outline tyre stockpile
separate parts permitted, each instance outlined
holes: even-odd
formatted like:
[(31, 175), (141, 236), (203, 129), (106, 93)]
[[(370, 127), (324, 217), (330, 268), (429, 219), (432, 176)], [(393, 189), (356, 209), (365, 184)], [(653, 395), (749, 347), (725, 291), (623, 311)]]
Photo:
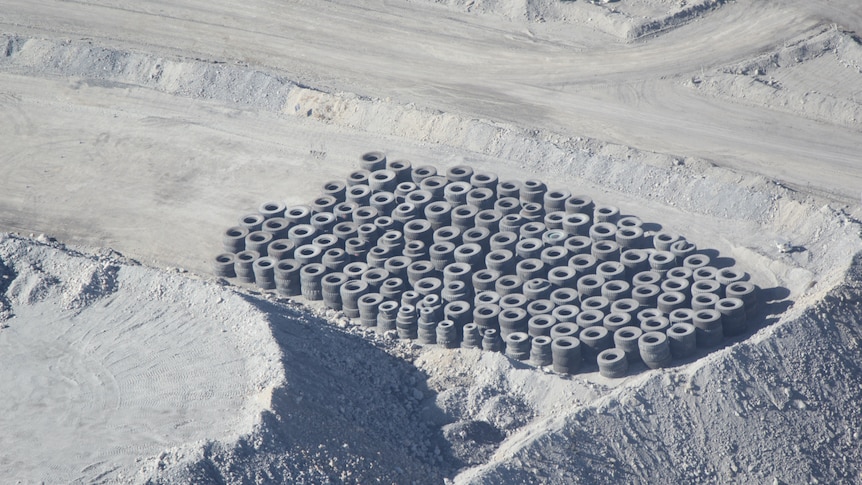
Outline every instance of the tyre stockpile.
[(360, 167), (343, 180), (324, 183), (320, 196), (309, 204), (289, 207), (280, 202), (267, 202), (223, 232), (223, 252), (213, 259), (214, 274), (290, 297), (299, 295), (343, 313), (360, 325), (423, 344), (454, 348), (480, 348), (565, 374), (597, 368), (604, 377), (623, 378), (637, 362), (655, 369), (692, 356), (698, 348), (715, 348), (724, 338), (743, 334), (758, 311), (758, 288), (737, 268), (715, 268), (707, 253), (677, 233), (645, 231), (639, 217), (621, 214), (619, 209), (565, 189), (549, 189), (541, 180), (499, 180), (498, 175), (463, 165), (440, 171), (432, 165), (415, 166), (406, 160), (390, 161), (383, 152), (370, 152), (360, 156)]

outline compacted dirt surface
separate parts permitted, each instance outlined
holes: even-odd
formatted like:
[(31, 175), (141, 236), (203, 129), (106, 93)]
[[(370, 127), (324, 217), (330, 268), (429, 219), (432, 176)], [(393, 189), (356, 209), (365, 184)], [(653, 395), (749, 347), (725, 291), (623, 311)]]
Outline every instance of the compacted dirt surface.
[[(0, 382), (0, 476), (10, 483), (861, 483), (862, 282), (859, 142), (862, 138), (862, 11), (854, 1), (622, 0), (605, 3), (547, 0), (225, 1), (7, 0), (0, 9), (0, 356), (4, 372)], [(761, 290), (761, 306), (745, 333), (661, 370), (635, 364), (625, 378), (603, 378), (594, 366), (568, 377), (491, 352), (421, 345), (363, 328), (322, 305), (214, 277), (212, 259), (222, 251), (222, 231), (267, 201), (310, 204), (327, 180), (344, 179), (370, 150), (442, 169), (463, 163), (514, 180), (536, 179), (592, 198), (720, 254), (716, 262), (743, 270)]]

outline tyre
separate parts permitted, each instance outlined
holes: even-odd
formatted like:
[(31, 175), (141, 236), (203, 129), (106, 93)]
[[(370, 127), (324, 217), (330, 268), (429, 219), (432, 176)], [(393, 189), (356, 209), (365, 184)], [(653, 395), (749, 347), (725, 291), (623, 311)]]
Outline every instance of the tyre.
[(639, 286), (648, 285), (657, 285), (661, 284), (662, 276), (660, 273), (652, 271), (643, 271), (636, 274), (632, 279), (632, 283), (635, 287)]
[(664, 333), (658, 332), (647, 332), (640, 336), (638, 343), (642, 361), (651, 369), (657, 369), (667, 367), (671, 364), (672, 357), (670, 352), (670, 348), (667, 337)]
[(542, 204), (544, 200), (544, 195), (547, 191), (547, 187), (541, 180), (530, 179), (523, 182), (520, 191), (520, 200), (524, 203), (533, 203)]
[(543, 233), (541, 237), (542, 241), (545, 246), (557, 246), (562, 247), (564, 244), (568, 236), (563, 230), (559, 229), (548, 229)]
[(228, 252), (226, 253), (222, 253), (216, 256), (213, 260), (213, 270), (215, 275), (220, 277), (231, 278), (235, 277), (236, 275), (234, 267), (235, 261), (235, 254)]
[(428, 277), (432, 277), (440, 273), (434, 269), (434, 267), (430, 261), (418, 260), (410, 264), (407, 269), (408, 281), (411, 285), (415, 285), (418, 280)]
[(528, 222), (522, 225), (519, 229), (519, 234), (522, 239), (527, 239), (534, 238), (540, 241), (542, 240), (542, 236), (547, 230), (543, 222), (536, 221)]
[(412, 204), (415, 209), (415, 217), (419, 217), (423, 214), (425, 209), (430, 203), (434, 202), (434, 197), (432, 193), (426, 190), (420, 189), (407, 194), (405, 198), (405, 203)]
[(755, 316), (758, 310), (758, 304), (757, 287), (749, 281), (738, 281), (727, 285), (725, 289), (725, 296), (728, 298), (737, 298), (743, 301), (746, 316), (750, 319)]
[(360, 317), (360, 325), (364, 327), (376, 327), (377, 323), (378, 308), (380, 304), (384, 302), (383, 296), (375, 292), (370, 292), (361, 296), (358, 300), (358, 306)]
[(379, 293), (382, 283), (390, 277), (389, 272), (382, 268), (371, 267), (361, 275), (360, 279), (368, 284), (372, 292)]
[(369, 203), (380, 215), (380, 217), (390, 216), (392, 212), (398, 204), (395, 194), (392, 192), (385, 191), (374, 193), (371, 197)]
[(376, 326), (376, 333), (381, 334), (397, 329), (397, 316), (399, 308), (398, 302), (390, 300), (381, 303), (378, 307)]
[(484, 256), (481, 245), (474, 243), (465, 243), (455, 249), (454, 254), (455, 261), (459, 263), (464, 263), (477, 270), (484, 267)]
[(601, 241), (614, 241), (616, 236), (617, 228), (615, 224), (608, 222), (597, 222), (589, 228), (589, 238), (595, 243)]
[(575, 323), (569, 322), (559, 322), (551, 328), (550, 336), (554, 340), (563, 337), (576, 337), (580, 330), (580, 328)]
[(468, 348), (479, 349), (482, 345), (482, 337), (478, 326), (474, 323), (468, 323), (463, 326), (463, 336), (461, 344), (461, 348)]
[(695, 254), (687, 257), (683, 260), (683, 267), (695, 270), (702, 267), (710, 265), (710, 259), (708, 256), (700, 254)]
[(625, 352), (619, 349), (610, 348), (598, 353), (597, 362), (600, 374), (607, 378), (621, 378), (625, 377), (628, 371), (628, 361)]
[(260, 288), (267, 290), (275, 289), (275, 276), (274, 271), (277, 261), (273, 258), (265, 256), (254, 261), (253, 266), (255, 281)]
[(723, 298), (717, 302), (715, 308), (721, 315), (723, 331), (725, 336), (735, 336), (744, 333), (747, 329), (747, 320), (743, 300), (736, 298)]
[(454, 182), (450, 182), (444, 189), (444, 199), (453, 207), (461, 206), (466, 204), (467, 196), (468, 192), (474, 188), (467, 182), (463, 181), (456, 181)]
[(579, 301), (579, 297), (577, 291), (573, 288), (568, 287), (564, 288), (558, 288), (551, 292), (550, 299), (555, 305), (576, 305)]
[(322, 288), (321, 281), (327, 270), (326, 267), (319, 263), (312, 263), (303, 266), (300, 271), (300, 279), (302, 296), (309, 301), (317, 301), (322, 300)]
[(444, 226), (434, 230), (432, 237), (433, 244), (444, 243), (451, 243), (455, 246), (462, 244), (462, 230), (454, 226)]
[(354, 202), (347, 201), (338, 204), (333, 208), (333, 212), (338, 222), (348, 222), (352, 221), (353, 216), (353, 212), (360, 206)]
[(643, 332), (639, 327), (633, 326), (626, 326), (615, 331), (613, 335), (614, 342), (614, 346), (624, 352), (626, 357), (629, 362), (640, 362), (640, 353), (638, 343), (639, 339)]
[(721, 290), (721, 285), (718, 281), (714, 280), (699, 280), (693, 282), (690, 287), (690, 291), (693, 297), (702, 294), (706, 293), (719, 294)]
[(488, 172), (476, 172), (471, 176), (470, 181), (471, 185), (478, 188), (485, 188), (491, 190), (496, 196), (496, 191), (498, 183), (498, 175)]
[(408, 305), (412, 306), (416, 306), (423, 296), (414, 290), (407, 290), (402, 293), (401, 298), (401, 305), (403, 306)]
[(467, 193), (466, 204), (475, 207), (479, 210), (477, 211), (493, 210), (494, 204), (496, 200), (495, 194), (493, 190), (485, 188), (476, 188)]
[(594, 209), (594, 205), (593, 201), (590, 197), (583, 195), (574, 195), (565, 201), (564, 210), (569, 214), (579, 213), (588, 215), (593, 213)]
[(595, 327), (600, 327), (602, 326), (605, 314), (600, 310), (588, 309), (590, 310), (582, 310), (576, 317), (576, 323), (581, 329), (585, 329)]
[(529, 221), (525, 220), (519, 213), (505, 215), (500, 221), (499, 226), (501, 231), (512, 232), (520, 235), (520, 227)]
[(662, 317), (666, 315), (659, 310), (655, 308), (645, 308), (638, 311), (636, 315), (637, 326), (641, 324), (647, 320), (654, 317)]
[(684, 294), (688, 300), (690, 293), (690, 283), (688, 280), (676, 278), (668, 278), (662, 282), (660, 286), (663, 292), (667, 293), (670, 292), (678, 292)]
[(568, 266), (574, 269), (579, 278), (593, 274), (598, 263), (595, 257), (589, 254), (576, 254), (570, 258), (569, 257)]
[[(511, 197), (500, 197), (495, 201), (493, 209), (501, 214), (501, 218), (507, 215), (518, 214), (521, 209), (520, 202), (517, 198)], [(499, 221), (498, 224), (499, 227)]]
[[(432, 345), (437, 343), (436, 339), (436, 335), (438, 322), (434, 321), (428, 322), (418, 322), (417, 327), (417, 339), (419, 344), (424, 345)], [(397, 319), (396, 324), (397, 326)]]
[(696, 330), (693, 324), (687, 323), (678, 323), (673, 325), (668, 329), (667, 333), (672, 357), (678, 359), (683, 359), (693, 356), (696, 350)]
[(402, 228), (404, 225), (418, 217), (419, 213), (418, 208), (412, 203), (408, 202), (404, 202), (397, 205), (393, 210), (391, 216), (394, 221)]
[(288, 233), (288, 238), (298, 247), (312, 243), (313, 239), (317, 236), (317, 232), (315, 228), (309, 224), (303, 224), (305, 223), (292, 226)]
[(734, 268), (724, 268), (717, 271), (715, 279), (724, 289), (729, 285), (734, 283), (743, 281), (746, 277), (745, 273)]
[(406, 286), (404, 280), (400, 277), (391, 277), (386, 279), (380, 286), (380, 292), (387, 300), (400, 301), (402, 292), (405, 290)]
[(432, 244), (429, 248), (429, 256), (434, 269), (438, 271), (442, 271), (449, 265), (455, 262), (454, 252), (457, 246), (451, 242), (441, 242), (443, 243)]
[(640, 249), (643, 244), (643, 230), (639, 227), (621, 227), (623, 228), (618, 228), (615, 234), (615, 240), (623, 252), (633, 249)]
[(262, 231), (255, 231), (248, 234), (245, 241), (245, 246), (247, 250), (255, 251), (261, 254), (261, 256), (267, 256), (268, 245), (274, 240), (273, 235), (274, 234)]
[(668, 279), (681, 279), (690, 282), (693, 280), (693, 271), (688, 268), (678, 266), (669, 270), (664, 276)]
[(659, 251), (670, 252), (671, 245), (681, 239), (681, 236), (678, 234), (664, 231), (656, 233), (653, 237), (653, 247)]
[(524, 283), (522, 290), (525, 297), (530, 300), (538, 300), (550, 298), (551, 291), (553, 290), (553, 287), (547, 279), (541, 278), (532, 278)]
[(566, 211), (565, 210), (566, 201), (571, 198), (572, 195), (570, 191), (563, 189), (554, 189), (546, 192), (543, 196), (543, 203), (546, 213), (559, 211), (560, 212)]
[(400, 305), (396, 319), (396, 329), (398, 338), (404, 340), (417, 339), (418, 335), (417, 315), (417, 311), (415, 307), (410, 305)]
[(550, 316), (553, 310), (556, 306), (551, 300), (545, 299), (539, 299), (531, 301), (527, 304), (526, 310), (531, 317), (539, 315), (548, 315)]
[(341, 310), (342, 306), (342, 302), (340, 293), (341, 287), (350, 280), (344, 273), (338, 272), (332, 272), (325, 275), (321, 281), (322, 294), (325, 307), (335, 310)]
[(258, 213), (243, 215), (239, 220), (238, 225), (247, 229), (251, 232), (258, 231), (261, 229), (262, 225), (265, 220), (264, 216)]
[(580, 312), (580, 308), (573, 304), (557, 304), (552, 301), (556, 305), (551, 312), (552, 316), (559, 322), (563, 322), (576, 323), (577, 316)]
[(562, 229), (568, 234), (574, 236), (582, 236), (584, 237), (589, 236), (591, 223), (589, 215), (582, 213), (567, 213), (562, 222)]
[(579, 370), (582, 362), (581, 343), (578, 338), (571, 336), (563, 336), (552, 339), (552, 362), (554, 371), (563, 374), (574, 374)]
[(544, 263), (540, 259), (532, 258), (522, 260), (515, 265), (515, 273), (521, 280), (525, 282), (534, 278), (542, 278), (547, 275), (547, 270)]
[(530, 354), (530, 363), (537, 367), (547, 366), (552, 364), (553, 360), (552, 349), (551, 350), (552, 339), (548, 336), (543, 335), (532, 338)]
[(581, 342), (582, 346), (582, 353), (585, 361), (590, 362), (594, 362), (599, 354), (603, 351), (612, 347), (613, 343), (613, 338), (607, 329), (600, 325), (586, 328), (582, 328), (578, 338)]
[[(430, 193), (432, 197), (431, 201), (444, 201), (444, 191), (448, 181), (445, 177), (439, 176), (431, 176), (433, 177), (428, 177), (419, 182), (420, 191), (426, 191)], [(469, 195), (468, 197), (468, 204), (469, 202)]]
[(489, 290), (493, 291), (495, 288), (496, 281), (500, 276), (499, 272), (489, 269), (484, 269), (473, 273), (471, 280), (473, 288), (476, 292)]
[(503, 250), (508, 250), (514, 255), (518, 241), (518, 235), (513, 232), (503, 231), (492, 235), (489, 240), (490, 251)]
[(411, 177), (412, 165), (410, 161), (406, 160), (397, 160), (393, 161), (388, 161), (386, 168), (392, 171), (396, 174), (396, 179), (399, 184), (411, 182)]
[(342, 312), (349, 318), (356, 319), (360, 317), (358, 306), (359, 298), (369, 292), (369, 287), (366, 282), (359, 280), (349, 280), (342, 285), (340, 289), (340, 294), (342, 302)]
[(470, 304), (465, 301), (451, 301), (444, 306), (444, 315), (446, 319), (452, 321), (460, 328), (461, 328), (471, 321), (472, 313), (472, 308)]
[(405, 181), (407, 182), (402, 182), (397, 185), (394, 193), (396, 197), (396, 201), (399, 205), (406, 202), (406, 198), (408, 194), (419, 189), (418, 185), (417, 185), (411, 181)]
[(493, 328), (483, 330), (482, 346), (482, 350), (490, 352), (498, 352), (502, 351), (503, 343), (498, 330)]
[(497, 194), (498, 198), (512, 197), (513, 198), (519, 199), (519, 206), (520, 204), (520, 191), (523, 185), (520, 181), (503, 181), (498, 183), (497, 190)]
[(722, 314), (716, 310), (707, 309), (695, 311), (693, 319), (695, 330), (697, 346), (703, 348), (714, 348), (719, 344), (724, 336)]
[(636, 286), (631, 290), (633, 300), (637, 301), (640, 306), (645, 307), (654, 307), (657, 305), (658, 297), (661, 293), (661, 289), (659, 286), (652, 284)]
[(593, 213), (593, 219), (598, 223), (611, 223), (615, 226), (620, 217), (620, 211), (618, 207), (610, 205), (595, 205)]
[(473, 311), (473, 322), (477, 324), (482, 329), (499, 328), (499, 323), (498, 318), (501, 308), (499, 305), (487, 303), (488, 304), (477, 304)]
[(272, 234), (274, 239), (278, 239), (287, 238), (290, 226), (289, 220), (280, 217), (274, 217), (266, 220), (262, 225), (262, 231)]
[(451, 281), (460, 281), (467, 285), (471, 284), (473, 276), (471, 266), (467, 263), (460, 263), (456, 262), (446, 266), (443, 270), (443, 282), (447, 283)]
[(500, 329), (500, 333), (503, 339), (510, 334), (514, 332), (522, 332), (526, 334), (528, 330), (528, 315), (525, 309), (519, 308), (505, 308), (507, 309), (502, 309), (498, 315), (498, 321)]
[(358, 261), (346, 264), (343, 269), (343, 272), (348, 275), (349, 278), (359, 280), (364, 273), (369, 270), (369, 266), (367, 263)]
[(404, 243), (403, 256), (409, 258), (413, 262), (428, 260), (428, 252), (426, 244), (421, 241), (410, 241)]
[(624, 298), (616, 300), (611, 303), (610, 310), (613, 313), (624, 314), (622, 313), (628, 314), (634, 316), (638, 312), (641, 307), (640, 303), (634, 299), (630, 298)]
[(676, 262), (674, 255), (668, 251), (659, 250), (651, 254), (648, 258), (651, 270), (657, 272), (662, 275), (675, 266)]
[(294, 296), (300, 294), (301, 289), (300, 282), (300, 271), (302, 266), (298, 261), (291, 259), (284, 259), (277, 262), (274, 269), (276, 288), (282, 296)]
[(347, 184), (348, 193), (351, 187), (362, 185), (368, 185), (368, 178), (370, 174), (370, 171), (365, 169), (359, 169), (353, 171), (349, 173), (346, 180)]
[(495, 286), (495, 292), (502, 296), (514, 293), (520, 293), (523, 285), (523, 283), (521, 279), (514, 275), (504, 275), (497, 279)]
[(596, 275), (586, 275), (579, 278), (577, 282), (577, 288), (581, 301), (592, 296), (601, 296), (601, 289), (605, 282), (603, 277)]
[(622, 217), (617, 221), (618, 228), (642, 228), (643, 222), (639, 217), (635, 216), (628, 216)]
[(245, 250), (235, 254), (235, 259), (234, 268), (236, 275), (240, 282), (245, 283), (254, 283), (253, 262), (262, 256), (257, 251), (249, 250)]
[[(481, 249), (483, 253), (487, 253), (490, 249), (490, 244), (491, 230), (484, 227), (475, 227), (467, 230), (462, 233), (462, 244), (466, 245), (469, 244), (477, 244)], [(479, 261), (483, 260), (479, 257)]]
[(320, 249), (322, 253), (334, 248), (339, 248), (340, 244), (340, 240), (335, 236), (331, 234), (321, 234), (316, 237), (312, 240), (312, 244)]
[(675, 256), (678, 261), (684, 261), (688, 257), (692, 255), (698, 250), (696, 245), (685, 240), (679, 240), (670, 245), (670, 250)]
[(504, 249), (499, 249), (497, 250), (493, 250), (486, 255), (485, 260), (485, 265), (488, 269), (496, 271), (502, 274), (513, 273), (515, 266), (515, 259), (512, 251)]
[(418, 219), (414, 219), (404, 225), (404, 237), (406, 241), (419, 240), (426, 244), (431, 244), (433, 237), (432, 238), (433, 231), (431, 223), (426, 220)]
[(365, 171), (372, 172), (386, 168), (387, 159), (385, 153), (378, 151), (374, 151), (363, 154), (360, 158), (360, 167)]
[(291, 226), (309, 224), (312, 213), (311, 207), (304, 205), (296, 205), (287, 208), (284, 213), (284, 218), (290, 222)]
[(425, 207), (424, 212), (425, 217), (429, 222), (434, 231), (442, 227), (451, 225), (451, 215), (452, 207), (447, 201), (437, 201), (429, 204)]
[(386, 192), (393, 192), (398, 184), (397, 178), (395, 173), (386, 169), (379, 169), (372, 172), (369, 177), (369, 186), (373, 193)]
[(297, 247), (294, 253), (294, 258), (303, 265), (322, 262), (322, 253), (321, 249), (313, 244), (307, 244), (302, 246)]
[[(548, 271), (548, 279), (555, 288), (573, 288), (576, 286), (577, 276), (576, 270), (569, 266), (556, 264), (546, 261), (544, 262), (553, 268)], [(548, 261), (553, 261), (550, 257)]]
[(317, 213), (329, 213), (333, 212), (334, 208), (339, 202), (335, 197), (324, 195), (317, 197), (312, 203), (311, 206), (312, 216)]
[(671, 325), (678, 323), (693, 323), (694, 311), (690, 308), (679, 308), (670, 313), (668, 318), (669, 318)]
[(604, 314), (609, 313), (611, 305), (611, 301), (602, 296), (593, 296), (582, 300), (581, 307), (582, 310), (596, 310), (601, 312)]
[(346, 190), (346, 185), (343, 181), (334, 180), (332, 181), (328, 181), (323, 184), (322, 189), (323, 195), (330, 196), (336, 199), (337, 203), (345, 202)]
[(578, 255), (591, 255), (592, 240), (584, 236), (573, 236), (566, 239), (563, 244), (563, 247), (569, 251), (573, 256)]
[(713, 309), (720, 299), (720, 295), (713, 293), (697, 293), (692, 298), (692, 309), (696, 311), (700, 310)]
[(503, 337), (506, 345), (505, 355), (513, 360), (524, 361), (530, 359), (531, 340), (528, 334), (524, 332), (513, 332)]
[(640, 323), (640, 328), (644, 333), (651, 332), (658, 332), (665, 333), (668, 328), (670, 327), (670, 323), (669, 319), (663, 316), (656, 316), (647, 318)]
[(517, 308), (526, 309), (529, 303), (529, 299), (524, 295), (520, 293), (514, 293), (507, 295), (501, 296), (501, 297), (498, 303), (502, 309)]
[(718, 271), (717, 268), (710, 266), (703, 266), (693, 270), (693, 275), (692, 277), (695, 282), (703, 280), (716, 280), (717, 275)]
[(541, 223), (543, 220), (545, 215), (544, 208), (541, 203), (522, 203), (521, 209), (518, 214), (524, 219), (524, 224), (534, 222)]
[(618, 262), (612, 261), (607, 261), (601, 262), (601, 260), (595, 269), (595, 274), (603, 277), (606, 281), (615, 280), (621, 280), (625, 278), (626, 270), (625, 266)]
[(488, 237), (490, 237), (490, 233), (499, 231), (499, 223), (503, 216), (504, 215), (492, 209), (486, 209), (478, 212), (475, 218), (475, 223), (477, 228), (488, 229)]
[(548, 229), (560, 230), (564, 232), (564, 234), (569, 235), (563, 228), (563, 222), (567, 214), (563, 211), (555, 211), (546, 214), (543, 220), (543, 222)]
[(425, 277), (415, 282), (414, 289), (422, 295), (425, 296), (433, 294), (439, 295), (442, 289), (443, 283), (440, 279), (433, 277)]
[(222, 237), (224, 251), (230, 253), (237, 253), (245, 250), (245, 240), (251, 231), (248, 227), (240, 226), (235, 226), (227, 229), (223, 234), (223, 239)]
[(625, 327), (630, 326), (632, 322), (632, 318), (631, 314), (625, 313), (612, 313), (605, 315), (602, 324), (612, 335), (618, 330)]
[(527, 238), (519, 241), (516, 245), (515, 252), (517, 257), (522, 260), (529, 259), (539, 259), (541, 256), (541, 252), (543, 249), (543, 244), (541, 240), (536, 238)]
[(475, 226), (475, 217), (479, 210), (478, 208), (470, 205), (464, 205), (453, 208), (451, 216), (452, 220), (452, 225), (459, 228), (463, 232)]
[(676, 309), (685, 307), (687, 303), (687, 298), (683, 293), (677, 292), (665, 292), (660, 294), (657, 301), (657, 306), (659, 310), (665, 314), (669, 314)]
[(451, 281), (447, 282), (444, 282), (441, 292), (441, 297), (444, 302), (447, 303), (458, 301), (470, 301), (472, 298), (472, 293), (468, 284), (462, 281)]

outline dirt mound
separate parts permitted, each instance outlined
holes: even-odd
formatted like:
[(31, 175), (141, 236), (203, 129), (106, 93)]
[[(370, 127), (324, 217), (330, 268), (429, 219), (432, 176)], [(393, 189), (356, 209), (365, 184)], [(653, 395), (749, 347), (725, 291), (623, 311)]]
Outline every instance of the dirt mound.
[(862, 295), (862, 257), (857, 256), (843, 283), (828, 294), (822, 301), (799, 316), (775, 327), (759, 338), (744, 342), (690, 367), (654, 373), (637, 386), (621, 387), (586, 406), (578, 406), (553, 418), (512, 446), (503, 446), (487, 465), (464, 472), (455, 481), (461, 483), (517, 483), (536, 480), (546, 483), (589, 483), (608, 480), (632, 483), (728, 482), (787, 483), (849, 483), (861, 480), (853, 464), (862, 460), (859, 443), (862, 415), (856, 403), (862, 398), (862, 352), (860, 348), (862, 310), (858, 304)]
[(862, 115), (862, 100), (858, 99), (857, 87), (862, 81), (862, 43), (858, 37), (833, 25), (790, 41), (770, 52), (717, 69), (693, 75), (687, 84), (703, 94), (725, 98), (738, 102), (777, 110), (824, 122), (840, 124), (852, 128), (858, 128)]
[(666, 0), (630, 0), (620, 1), (556, 0), (424, 0), (436, 4), (442, 4), (454, 11), (477, 14), (493, 15), (516, 21), (524, 21), (532, 23), (568, 24), (575, 28), (589, 28), (608, 34), (625, 41), (631, 41), (648, 35), (652, 35), (678, 27), (724, 5), (727, 0), (700, 0), (688, 1)]
[(115, 255), (89, 256), (64, 250), (60, 245), (36, 243), (3, 235), (0, 241), (0, 260), (10, 269), (3, 274), (10, 277), (4, 296), (12, 315), (0, 330), (0, 363), (4, 369), (16, 369), (0, 382), (3, 436), (0, 440), (0, 474), (10, 480), (61, 482), (96, 480), (129, 475), (140, 458), (175, 445), (207, 439), (232, 439), (249, 432), (269, 405), (269, 389), (284, 378), (278, 366), (279, 351), (269, 333), (266, 316), (229, 291), (214, 285), (125, 263)]

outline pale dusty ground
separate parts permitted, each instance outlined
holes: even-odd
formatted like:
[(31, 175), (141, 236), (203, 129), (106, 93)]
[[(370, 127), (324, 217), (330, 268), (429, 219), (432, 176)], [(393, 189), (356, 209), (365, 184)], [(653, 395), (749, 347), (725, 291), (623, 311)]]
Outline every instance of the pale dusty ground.
[[(319, 2), (217, 2), (8, 1), (0, 11), (0, 165), (0, 231), (50, 235), (87, 253), (69, 253), (61, 246), (10, 238), (0, 241), (0, 258), (11, 270), (0, 310), (8, 318), (0, 334), (4, 393), (0, 475), (32, 481), (361, 482), (525, 482), (725, 482), (860, 482), (859, 427), (858, 267), (850, 263), (858, 249), (860, 42), (862, 14), (853, 2), (620, 1), (602, 5), (547, 0)], [(220, 231), (266, 200), (307, 203), (325, 180), (343, 177), (370, 148), (440, 167), (466, 162), (511, 178), (537, 177), (593, 196), (719, 250), (748, 272), (772, 300), (754, 334), (688, 365), (611, 382), (592, 373), (566, 379), (514, 364), (503, 357), (470, 351), (423, 350), (362, 334), (330, 313), (317, 316), (212, 282), (208, 259), (220, 249)], [(787, 238), (806, 250), (781, 256), (774, 250), (776, 238)]]

